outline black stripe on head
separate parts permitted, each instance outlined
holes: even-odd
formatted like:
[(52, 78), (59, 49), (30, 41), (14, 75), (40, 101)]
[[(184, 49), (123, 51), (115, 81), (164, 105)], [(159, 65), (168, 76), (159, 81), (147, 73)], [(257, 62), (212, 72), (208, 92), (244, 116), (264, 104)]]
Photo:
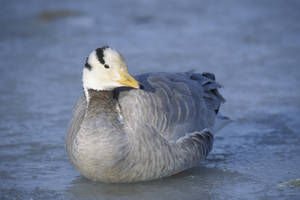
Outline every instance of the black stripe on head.
[(105, 64), (104, 55), (104, 50), (108, 48), (109, 48), (109, 46), (105, 46), (101, 48), (97, 48), (96, 50), (96, 54), (98, 59), (100, 63), (104, 65)]
[(86, 69), (91, 70), (92, 68), (92, 67), (88, 62), (88, 56), (86, 59), (85, 68), (88, 68)]

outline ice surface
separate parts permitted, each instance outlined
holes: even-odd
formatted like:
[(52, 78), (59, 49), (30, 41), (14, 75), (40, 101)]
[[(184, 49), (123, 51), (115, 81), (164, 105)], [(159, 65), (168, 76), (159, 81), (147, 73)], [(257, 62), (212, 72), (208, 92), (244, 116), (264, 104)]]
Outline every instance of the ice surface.
[[(286, 184), (300, 178), (300, 24), (300, 4), (298, 0), (207, 1), (192, 0), (158, 1), (135, 0), (129, 1), (104, 1), (64, 0), (40, 1), (30, 0), (22, 1), (1, 1), (0, 14), (0, 137), (0, 199), (50, 199), (222, 199), (300, 199), (300, 187), (290, 187)], [(187, 71), (193, 69), (215, 73), (218, 81), (225, 86), (222, 92), (227, 101), (221, 109), (223, 114), (231, 117), (235, 121), (217, 134), (213, 150), (208, 159), (201, 167), (189, 170), (177, 176), (149, 182), (130, 184), (107, 184), (90, 182), (81, 176), (70, 164), (64, 149), (64, 137), (74, 103), (82, 93), (81, 80), (81, 71), (86, 57), (92, 49), (107, 44), (120, 50), (126, 59), (130, 70), (133, 74), (156, 71)]]

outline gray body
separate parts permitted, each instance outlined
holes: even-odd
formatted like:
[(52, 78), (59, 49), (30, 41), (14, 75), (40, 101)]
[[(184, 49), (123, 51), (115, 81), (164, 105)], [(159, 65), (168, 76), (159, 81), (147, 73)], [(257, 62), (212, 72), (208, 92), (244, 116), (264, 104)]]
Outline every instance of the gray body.
[(88, 106), (84, 94), (78, 101), (73, 111), (73, 116), (66, 135), (66, 144), (67, 152), (73, 165), (86, 177), (94, 181), (111, 182), (134, 182), (154, 179), (171, 175), (198, 165), (211, 151), (213, 143), (213, 136), (210, 130), (214, 125), (219, 107), (224, 100), (217, 90), (221, 86), (214, 81), (214, 76), (210, 74), (182, 73), (173, 74), (167, 73), (154, 73), (136, 76), (137, 80), (143, 85), (144, 89), (137, 89), (119, 88), (112, 91), (102, 91), (88, 90), (90, 98)]

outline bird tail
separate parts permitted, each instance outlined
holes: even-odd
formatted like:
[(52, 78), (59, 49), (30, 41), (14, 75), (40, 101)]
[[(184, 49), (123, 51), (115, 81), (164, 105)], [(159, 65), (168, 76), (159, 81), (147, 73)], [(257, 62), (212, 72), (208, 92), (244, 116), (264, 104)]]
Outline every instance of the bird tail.
[(206, 103), (210, 109), (214, 110), (217, 116), (216, 117), (215, 123), (213, 127), (212, 128), (212, 132), (215, 133), (220, 130), (232, 121), (229, 117), (223, 116), (219, 113), (219, 109), (221, 105), (221, 104), (225, 102), (225, 100), (221, 94), (219, 93), (218, 89), (222, 87), (217, 81), (216, 83), (215, 75), (211, 73), (206, 72), (202, 73), (194, 73), (194, 71), (188, 71), (190, 72), (185, 72), (191, 77), (189, 78), (198, 82), (198, 83), (202, 85), (204, 92), (203, 96), (205, 100)]
[(197, 81), (202, 87), (204, 91), (204, 92), (203, 96), (207, 105), (213, 110), (218, 114), (219, 109), (221, 104), (225, 102), (225, 100), (221, 94), (219, 93), (218, 89), (222, 87), (220, 84), (215, 81), (215, 75), (211, 73), (205, 72), (200, 74), (200, 73), (187, 72), (187, 73), (190, 77), (190, 79)]

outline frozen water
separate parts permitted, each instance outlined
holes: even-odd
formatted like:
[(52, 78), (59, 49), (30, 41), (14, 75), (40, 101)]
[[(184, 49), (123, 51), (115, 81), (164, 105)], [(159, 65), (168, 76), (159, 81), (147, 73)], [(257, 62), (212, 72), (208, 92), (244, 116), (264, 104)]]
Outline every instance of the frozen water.
[[(0, 137), (0, 199), (166, 199), (300, 199), (300, 188), (283, 184), (300, 178), (300, 22), (300, 2), (295, 0), (209, 1), (158, 1), (135, 0), (129, 1), (64, 0), (40, 1), (31, 0), (23, 1), (1, 1), (0, 14)], [(229, 116), (235, 121), (217, 134), (213, 150), (208, 159), (202, 166), (185, 172), (178, 176), (147, 182), (132, 184), (112, 184), (94, 183), (83, 178), (70, 164), (64, 149), (64, 136), (76, 99), (82, 94), (81, 81), (81, 71), (86, 57), (90, 51), (107, 43), (122, 52), (128, 63), (129, 69), (133, 74), (155, 71), (187, 71), (193, 69), (215, 73), (218, 81), (224, 85), (222, 92), (227, 100), (221, 111), (225, 115)]]

